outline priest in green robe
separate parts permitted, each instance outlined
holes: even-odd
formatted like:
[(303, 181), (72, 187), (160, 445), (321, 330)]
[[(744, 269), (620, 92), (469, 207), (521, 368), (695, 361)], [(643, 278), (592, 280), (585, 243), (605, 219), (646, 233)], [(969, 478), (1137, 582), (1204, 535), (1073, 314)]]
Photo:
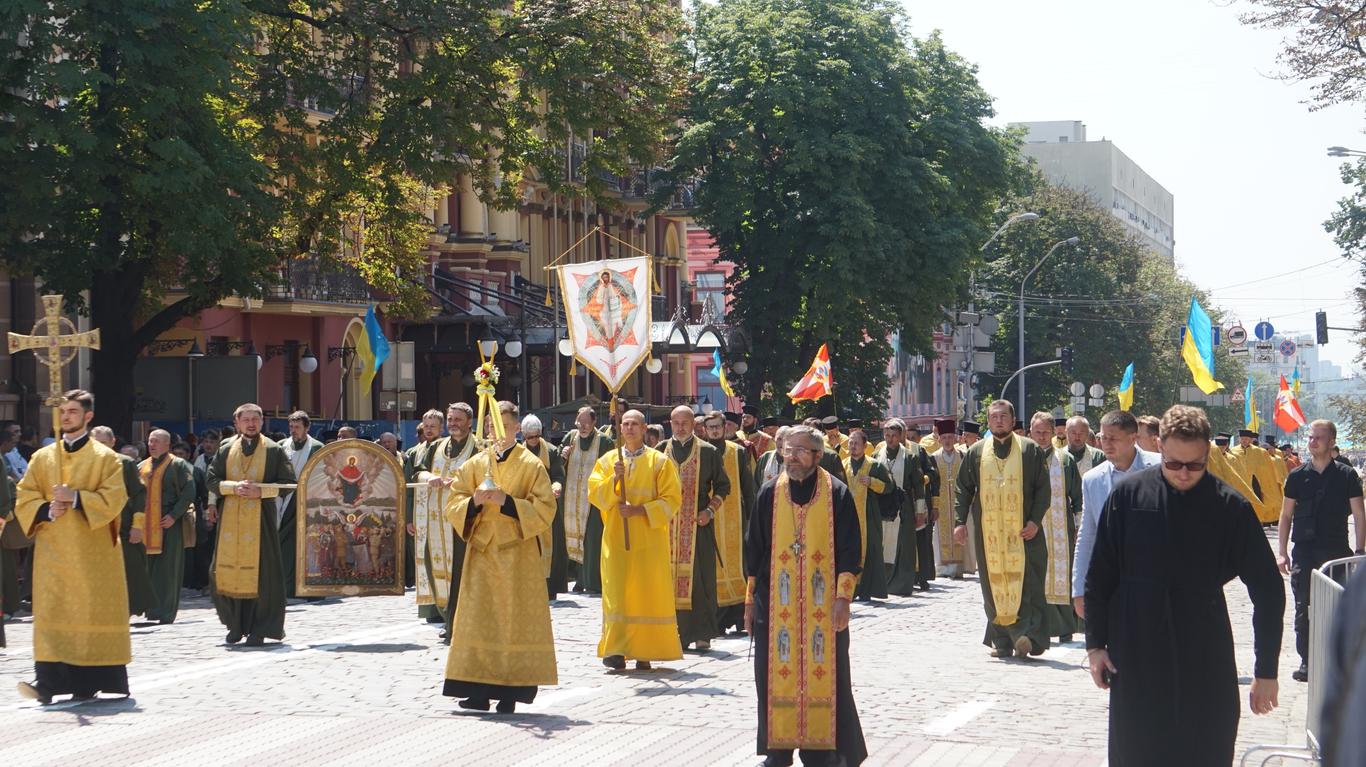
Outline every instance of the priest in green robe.
[(1066, 450), (1073, 460), (1078, 474), (1083, 475), (1088, 471), (1106, 460), (1104, 452), (1088, 443), (1093, 435), (1089, 422), (1085, 416), (1077, 415), (1066, 420), (1065, 432)]
[[(138, 463), (134, 458), (120, 453), (116, 454), (121, 463), (123, 480), (128, 498), (120, 517), (120, 536), (129, 605), (129, 616), (140, 616), (146, 614), (155, 601), (155, 596), (148, 572), (147, 561), (142, 536), (145, 490), (138, 472)], [(91, 438), (112, 450), (116, 448), (116, 436), (108, 426), (96, 426), (90, 430)]]
[(680, 642), (685, 649), (693, 642), (699, 652), (710, 651), (710, 640), (720, 635), (717, 613), (717, 543), (712, 522), (733, 488), (725, 472), (722, 453), (695, 434), (696, 418), (690, 406), (678, 406), (671, 413), (672, 436), (659, 444), (657, 449), (677, 464), (680, 481), (682, 501), (678, 514), (671, 520), (671, 550), (675, 604)]
[(296, 480), (291, 463), (279, 445), (262, 434), (263, 412), (258, 405), (249, 403), (239, 406), (234, 413), (235, 436), (221, 443), (208, 472), (209, 492), (221, 498), (216, 520), (218, 533), (210, 586), (217, 615), (228, 631), (225, 642), (231, 646), (246, 637), (248, 646), (263, 646), (265, 638), (283, 640), (286, 600), (275, 507), (281, 484), (293, 485)]
[(957, 482), (954, 538), (960, 545), (968, 543), (968, 518), (974, 520), (973, 543), (978, 556), (979, 575), (988, 622), (983, 643), (992, 648), (993, 658), (1040, 655), (1050, 646), (1045, 611), (1044, 582), (1049, 553), (1042, 527), (1051, 498), (1046, 452), (1031, 440), (1012, 433), (1016, 418), (1012, 402), (995, 400), (988, 408), (988, 426), (992, 437), (975, 443), (965, 451)]
[(1032, 418), (1029, 431), (1031, 439), (1049, 456), (1046, 464), (1050, 485), (1050, 504), (1044, 515), (1041, 527), (1047, 550), (1047, 565), (1044, 582), (1044, 612), (1048, 635), (1064, 643), (1071, 642), (1073, 634), (1083, 631), (1071, 599), (1072, 572), (1078, 525), (1082, 509), (1081, 476), (1069, 450), (1055, 448), (1053, 441), (1053, 418), (1051, 413), (1039, 411)]
[(565, 464), (566, 483), (564, 489), (564, 497), (567, 552), (575, 582), (574, 592), (597, 594), (602, 593), (601, 561), (603, 526), (602, 511), (589, 501), (589, 479), (599, 458), (617, 447), (613, 439), (596, 428), (596, 414), (592, 407), (584, 406), (576, 413), (575, 429), (566, 435), (561, 445), (561, 454)]
[(892, 595), (911, 596), (921, 581), (918, 564), (919, 546), (916, 529), (928, 524), (927, 487), (923, 470), (923, 447), (906, 441), (906, 426), (900, 418), (886, 419), (883, 425), (884, 444), (873, 457), (886, 466), (897, 488), (901, 490), (902, 503), (897, 518), (883, 523), (883, 554), (888, 573), (887, 591)]
[(893, 480), (885, 465), (868, 454), (867, 438), (863, 430), (855, 430), (845, 444), (850, 456), (845, 461), (846, 473), (849, 479), (848, 489), (853, 500), (860, 524), (860, 568), (854, 598), (857, 602), (888, 598), (887, 577), (883, 560), (882, 517), (882, 499), (892, 491)]
[(17, 489), (16, 524), (34, 540), (33, 643), (36, 681), (19, 685), (20, 695), (47, 704), (57, 695), (69, 694), (76, 700), (91, 699), (101, 692), (128, 696), (127, 665), (132, 659), (127, 610), (128, 602), (119, 535), (120, 516), (127, 501), (122, 465), (113, 451), (90, 439), (88, 428), (93, 417), (94, 396), (83, 390), (66, 391), (58, 408), (61, 439), (36, 451)]
[(139, 477), (144, 487), (144, 507), (140, 518), (135, 515), (135, 523), (142, 526), (142, 544), (147, 555), (147, 568), (155, 599), (147, 611), (147, 618), (162, 624), (173, 623), (178, 614), (180, 591), (184, 576), (185, 526), (193, 524), (193, 517), (186, 518), (196, 494), (192, 465), (170, 453), (171, 436), (166, 430), (155, 429), (148, 436), (148, 458), (138, 465)]

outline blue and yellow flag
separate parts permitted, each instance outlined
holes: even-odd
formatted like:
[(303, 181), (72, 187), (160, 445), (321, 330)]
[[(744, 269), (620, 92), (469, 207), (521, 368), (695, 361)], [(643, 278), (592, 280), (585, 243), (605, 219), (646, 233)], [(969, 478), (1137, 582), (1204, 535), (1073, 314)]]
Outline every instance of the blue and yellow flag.
[(1290, 385), (1295, 397), (1298, 398), (1300, 394), (1301, 382), (1300, 376), (1298, 370), (1298, 366), (1296, 366), (1293, 371)]
[(1186, 325), (1186, 330), (1182, 347), (1182, 357), (1191, 371), (1195, 385), (1206, 395), (1224, 388), (1223, 384), (1214, 379), (1213, 329), (1210, 317), (1200, 306), (1196, 298), (1192, 297)]
[(1260, 433), (1260, 427), (1258, 409), (1255, 399), (1253, 380), (1249, 377), (1246, 385), (1244, 394), (1245, 400), (1244, 413), (1245, 429), (1251, 430)]
[(714, 366), (710, 373), (717, 377), (720, 386), (727, 396), (732, 397), (736, 396), (726, 376), (719, 351), (719, 349), (713, 351)]
[(1130, 411), (1132, 407), (1134, 395), (1133, 387), (1134, 369), (1134, 363), (1130, 362), (1124, 372), (1118, 391), (1119, 406), (1122, 411)]
[(361, 372), (361, 383), (362, 391), (369, 391), (375, 375), (389, 355), (390, 347), (376, 316), (374, 305), (368, 308), (365, 321), (365, 332), (358, 341), (356, 347), (356, 356)]

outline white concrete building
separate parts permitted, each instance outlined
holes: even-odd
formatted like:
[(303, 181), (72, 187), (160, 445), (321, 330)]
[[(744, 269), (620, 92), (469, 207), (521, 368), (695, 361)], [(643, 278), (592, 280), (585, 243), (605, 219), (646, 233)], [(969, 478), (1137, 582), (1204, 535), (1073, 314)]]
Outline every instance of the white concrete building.
[(1140, 242), (1169, 261), (1174, 261), (1174, 199), (1172, 194), (1108, 140), (1088, 141), (1085, 126), (1081, 121), (1014, 122), (1009, 127), (1025, 129), (1022, 153), (1037, 162), (1045, 177), (1055, 184), (1087, 193), (1101, 206), (1110, 210)]

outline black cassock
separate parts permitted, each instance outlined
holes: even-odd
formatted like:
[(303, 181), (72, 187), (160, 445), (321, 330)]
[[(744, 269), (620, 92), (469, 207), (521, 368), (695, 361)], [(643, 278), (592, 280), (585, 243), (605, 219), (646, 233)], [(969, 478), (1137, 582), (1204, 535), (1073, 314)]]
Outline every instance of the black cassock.
[(1132, 765), (1231, 765), (1242, 704), (1224, 587), (1234, 576), (1244, 581), (1253, 604), (1255, 677), (1276, 679), (1285, 607), (1284, 586), (1269, 545), (1250, 503), (1222, 481), (1207, 473), (1190, 491), (1178, 492), (1168, 485), (1159, 466), (1128, 476), (1116, 484), (1103, 510), (1085, 589), (1087, 648), (1107, 648), (1116, 670), (1110, 689), (1109, 764), (1113, 767)]
[[(791, 752), (767, 751), (768, 611), (770, 596), (774, 495), (775, 482), (770, 480), (760, 488), (745, 538), (745, 574), (756, 579), (754, 591), (755, 615), (752, 634), (758, 707), (757, 754), (775, 754), (779, 763), (791, 764)], [(836, 751), (801, 751), (802, 762), (806, 765), (835, 764), (836, 753), (844, 758), (844, 765), (858, 765), (867, 758), (867, 751), (852, 691), (849, 654), (849, 633), (848, 629), (836, 633)], [(857, 509), (847, 486), (837, 478), (832, 477), (831, 483), (835, 516), (834, 532), (835, 572), (859, 574), (862, 539)], [(809, 502), (815, 490), (817, 472), (803, 482), (790, 482), (792, 503), (800, 505)]]

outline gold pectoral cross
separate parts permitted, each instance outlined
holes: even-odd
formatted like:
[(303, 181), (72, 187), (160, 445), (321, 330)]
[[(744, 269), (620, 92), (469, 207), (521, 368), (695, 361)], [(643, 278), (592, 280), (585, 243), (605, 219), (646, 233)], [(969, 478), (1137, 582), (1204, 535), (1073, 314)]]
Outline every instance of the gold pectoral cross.
[[(49, 376), (49, 391), (45, 404), (51, 406), (55, 439), (61, 441), (60, 415), (58, 409), (63, 401), (64, 388), (62, 378), (62, 368), (75, 358), (80, 348), (100, 349), (100, 330), (77, 332), (75, 325), (62, 314), (63, 298), (59, 295), (46, 295), (41, 298), (45, 315), (34, 324), (31, 336), (8, 332), (8, 349), (11, 354), (32, 348), (38, 362), (47, 367)], [(62, 450), (58, 449), (57, 453), (59, 462)]]

